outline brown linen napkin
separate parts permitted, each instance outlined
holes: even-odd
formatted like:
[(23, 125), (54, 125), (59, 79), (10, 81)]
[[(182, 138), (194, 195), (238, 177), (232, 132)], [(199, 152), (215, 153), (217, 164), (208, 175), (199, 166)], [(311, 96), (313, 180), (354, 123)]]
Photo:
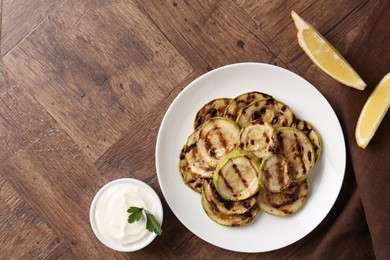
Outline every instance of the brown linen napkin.
[(349, 114), (344, 119), (347, 143), (347, 147), (350, 152), (358, 190), (362, 203), (367, 221), (376, 258), (379, 259), (389, 259), (390, 253), (390, 191), (387, 186), (390, 182), (390, 115), (387, 113), (374, 137), (364, 150), (358, 147), (355, 140), (354, 133), (357, 120), (361, 110), (369, 95), (384, 75), (390, 72), (390, 54), (388, 50), (388, 39), (390, 39), (390, 1), (378, 1), (370, 16), (370, 19), (365, 23), (370, 26), (362, 33), (361, 37), (356, 41), (357, 48), (351, 49), (351, 53), (352, 61), (357, 68), (361, 68), (361, 75), (366, 82), (368, 87), (354, 98), (345, 99), (346, 101), (343, 105), (343, 109)]

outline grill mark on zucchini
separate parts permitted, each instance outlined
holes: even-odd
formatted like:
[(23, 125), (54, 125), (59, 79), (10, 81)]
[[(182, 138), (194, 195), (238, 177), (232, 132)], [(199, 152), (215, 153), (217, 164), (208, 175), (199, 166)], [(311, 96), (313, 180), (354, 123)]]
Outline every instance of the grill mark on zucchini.
[(189, 171), (193, 172), (192, 173), (201, 177), (211, 178), (214, 172), (214, 168), (209, 166), (201, 157), (197, 148), (196, 144), (197, 140), (199, 137), (199, 132), (200, 131), (196, 130), (188, 137), (184, 150), (184, 156), (186, 159), (188, 165)]
[(185, 156), (186, 148), (185, 149), (185, 144), (181, 150), (181, 152), (179, 158), (179, 170), (181, 177), (182, 181), (189, 187), (193, 190), (199, 193), (201, 192), (201, 191), (203, 180), (202, 178), (192, 172), (189, 167), (188, 163)]
[(284, 173), (283, 169), (284, 171), (283, 167), (284, 168), (281, 162), (279, 160), (277, 163), (277, 166), (279, 170), (278, 181), (279, 185), (285, 184), (284, 183)]
[(292, 183), (286, 190), (279, 193), (271, 193), (261, 189), (259, 200), (259, 205), (261, 209), (270, 214), (281, 216), (285, 216), (290, 215), (296, 212), (304, 203), (307, 198), (309, 190), (309, 186), (307, 181), (305, 178), (303, 181), (297, 182)]
[(242, 94), (238, 96), (227, 106), (225, 111), (224, 116), (233, 120), (237, 120), (236, 119), (242, 109), (249, 104), (254, 101), (258, 99), (263, 99), (271, 97), (270, 95), (263, 93), (255, 91), (251, 92), (250, 92)]
[(222, 132), (221, 131), (220, 126), (219, 128), (216, 124), (214, 130), (215, 128), (215, 130), (218, 134), (218, 138), (221, 145), (225, 150), (227, 146), (227, 141), (224, 136)]
[(217, 190), (223, 198), (234, 201), (242, 201), (252, 196), (257, 193), (260, 187), (259, 176), (259, 170), (260, 164), (257, 158), (254, 154), (244, 150), (236, 150), (221, 158), (214, 174), (213, 180)]
[[(303, 160), (303, 155), (304, 157), (303, 153), (304, 151), (303, 147), (302, 147), (298, 137), (296, 134), (297, 133), (294, 133), (295, 143), (296, 148), (297, 146), (298, 153), (298, 157), (301, 163), (300, 163), (302, 166), (302, 170), (305, 175), (307, 172), (306, 166)], [(295, 155), (294, 158), (296, 158)], [(311, 162), (311, 157), (310, 160)]]
[[(314, 151), (314, 161), (316, 162), (320, 156), (321, 152), (321, 140), (319, 135), (311, 124), (304, 120), (296, 119), (296, 128), (300, 130), (308, 137), (311, 142), (313, 146)], [(308, 154), (309, 158), (311, 159), (312, 154)]]
[(260, 208), (255, 203), (250, 209), (246, 211), (242, 214), (225, 214), (221, 212), (215, 202), (211, 202), (207, 199), (206, 185), (204, 185), (203, 188), (201, 199), (202, 206), (206, 214), (214, 221), (219, 224), (227, 226), (239, 226), (244, 225), (250, 223), (259, 212)]
[[(271, 121), (271, 124), (274, 125), (277, 123), (279, 118), (277, 117), (279, 116), (275, 116)], [(284, 121), (284, 123), (285, 123), (285, 122)]]
[(190, 152), (192, 149), (196, 147), (196, 143), (192, 143), (190, 146), (186, 147), (185, 152), (186, 153)]
[[(220, 200), (221, 204), (222, 202), (224, 206), (227, 210), (230, 210), (233, 206), (233, 202), (229, 200), (224, 199), (218, 192), (216, 192), (216, 196), (219, 202)], [(213, 189), (215, 189), (214, 185), (212, 184), (210, 185), (213, 185)]]
[(217, 165), (220, 158), (231, 151), (236, 149), (239, 132), (239, 127), (236, 122), (231, 120), (227, 118), (219, 117), (215, 117), (210, 119), (201, 126), (200, 131), (199, 137), (197, 143), (197, 148), (201, 156), (205, 161), (209, 165), (213, 167)]
[(242, 214), (246, 212), (252, 208), (256, 204), (258, 197), (258, 193), (251, 197), (247, 199), (240, 201), (233, 201), (225, 199), (218, 193), (213, 183), (213, 181), (209, 180), (205, 180), (203, 184), (204, 186), (203, 191), (207, 200), (211, 203), (212, 201), (215, 206), (221, 213), (229, 215), (236, 214)]
[(216, 150), (215, 146), (214, 148), (209, 138), (208, 139), (208, 135), (200, 138), (203, 138), (205, 141), (205, 146), (209, 155), (214, 158), (216, 158), (215, 148)]
[(243, 178), (243, 177), (240, 170), (239, 169), (237, 165), (233, 163), (232, 166), (235, 172), (238, 176), (241, 181), (245, 187), (246, 189), (248, 186), (248, 184), (245, 178)]
[(224, 184), (231, 194), (235, 197), (237, 197), (237, 195), (236, 195), (234, 190), (226, 179), (223, 175), (224, 174), (220, 174), (219, 178), (222, 178)]
[(249, 121), (260, 120), (267, 122), (274, 126), (278, 127), (283, 126), (291, 126), (295, 125), (295, 119), (294, 114), (291, 109), (289, 109), (287, 105), (273, 98), (269, 98), (265, 99), (258, 99), (249, 104), (242, 110), (241, 109), (241, 114), (237, 117), (237, 121), (241, 127), (247, 124)]
[(185, 158), (185, 145), (181, 150), (179, 158), (180, 160), (184, 160)]
[(278, 155), (273, 154), (266, 158), (263, 162), (260, 167), (261, 173), (261, 177), (260, 179), (263, 185), (261, 186), (267, 191), (273, 193), (277, 193), (287, 189), (290, 185), (292, 180), (292, 171), (291, 166), (289, 162), (284, 156)]
[(196, 129), (205, 122), (211, 118), (218, 117), (222, 117), (224, 114), (226, 107), (230, 104), (233, 99), (227, 98), (220, 98), (212, 100), (203, 106), (197, 113), (195, 117), (194, 124), (194, 129)]

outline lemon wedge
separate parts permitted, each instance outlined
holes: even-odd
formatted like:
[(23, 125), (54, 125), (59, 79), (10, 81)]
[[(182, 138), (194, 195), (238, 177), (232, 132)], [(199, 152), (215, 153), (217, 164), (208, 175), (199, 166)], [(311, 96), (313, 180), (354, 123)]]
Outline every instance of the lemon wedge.
[(388, 73), (379, 83), (373, 91), (367, 100), (362, 110), (358, 120), (355, 132), (355, 136), (357, 143), (360, 147), (365, 148), (373, 137), (381, 122), (388, 110), (390, 105), (390, 73)]
[(291, 15), (298, 30), (297, 36), (299, 44), (304, 51), (315, 64), (324, 72), (339, 82), (347, 86), (362, 90), (366, 87), (365, 83), (351, 66), (337, 50), (310, 24), (305, 21), (296, 13), (292, 10)]

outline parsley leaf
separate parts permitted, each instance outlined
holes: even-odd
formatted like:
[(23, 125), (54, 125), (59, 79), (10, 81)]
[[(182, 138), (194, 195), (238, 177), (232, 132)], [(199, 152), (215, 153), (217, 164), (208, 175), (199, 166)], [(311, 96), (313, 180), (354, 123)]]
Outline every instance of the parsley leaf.
[(160, 236), (162, 232), (161, 226), (160, 225), (155, 218), (154, 215), (149, 212), (150, 211), (145, 210), (146, 218), (147, 218), (146, 227), (150, 232), (153, 232)]
[(142, 215), (142, 211), (145, 211), (146, 219), (146, 229), (151, 232), (153, 232), (160, 236), (162, 232), (161, 226), (155, 218), (154, 215), (147, 210), (142, 208), (136, 207), (131, 207), (126, 211), (130, 214), (128, 218), (128, 223), (132, 223), (140, 220)]
[(142, 215), (142, 212), (143, 208), (133, 207), (131, 207), (126, 211), (131, 214), (129, 215), (128, 219), (128, 223), (132, 223), (136, 221), (139, 221)]

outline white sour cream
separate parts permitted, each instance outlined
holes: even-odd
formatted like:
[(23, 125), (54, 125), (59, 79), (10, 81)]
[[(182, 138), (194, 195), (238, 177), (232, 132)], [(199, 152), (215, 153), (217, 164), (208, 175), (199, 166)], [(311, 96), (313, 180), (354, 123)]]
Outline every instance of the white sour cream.
[[(143, 182), (133, 179), (119, 179), (108, 184), (99, 191), (95, 198), (91, 208), (92, 227), (98, 229), (94, 231), (100, 240), (107, 245), (107, 240), (111, 244), (110, 247), (124, 252), (126, 247), (131, 247), (138, 244), (144, 244), (147, 239), (149, 244), (156, 235), (150, 232), (146, 229), (146, 219), (144, 213), (139, 221), (129, 224), (128, 219), (129, 213), (126, 211), (132, 206), (146, 209), (153, 214), (160, 223), (162, 219), (162, 210), (161, 203), (156, 193), (148, 186)], [(103, 241), (99, 236), (101, 235), (106, 241)]]

